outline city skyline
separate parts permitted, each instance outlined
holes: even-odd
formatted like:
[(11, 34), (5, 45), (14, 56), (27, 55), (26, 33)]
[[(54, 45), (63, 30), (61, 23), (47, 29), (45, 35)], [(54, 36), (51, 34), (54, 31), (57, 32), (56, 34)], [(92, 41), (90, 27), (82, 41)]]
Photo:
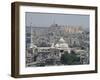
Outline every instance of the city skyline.
[(89, 64), (89, 59), (90, 39), (89, 34), (90, 36), (89, 29), (89, 17), (88, 15), (84, 15), (66, 14), (57, 14), (39, 13), (31, 13), (27, 12), (26, 15), (26, 19), (25, 17), (26, 23), (26, 41), (25, 39), (26, 45), (26, 67), (37, 67), (44, 66), (67, 65), (80, 65)]

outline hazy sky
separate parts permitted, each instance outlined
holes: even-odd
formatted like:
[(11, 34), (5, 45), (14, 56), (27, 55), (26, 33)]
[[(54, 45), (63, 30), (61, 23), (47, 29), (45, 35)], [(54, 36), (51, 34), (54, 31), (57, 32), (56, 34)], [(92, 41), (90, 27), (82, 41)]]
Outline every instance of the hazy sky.
[(69, 14), (54, 14), (48, 13), (50, 14), (46, 13), (36, 13), (26, 12), (25, 17), (26, 23), (25, 21), (26, 25), (27, 26), (31, 26), (29, 25), (36, 26), (40, 26), (41, 28), (41, 26), (45, 27), (49, 27), (51, 24), (56, 23), (54, 24), (65, 25), (79, 25), (84, 27), (85, 28), (89, 28), (89, 17), (91, 16), (87, 15), (83, 15)]

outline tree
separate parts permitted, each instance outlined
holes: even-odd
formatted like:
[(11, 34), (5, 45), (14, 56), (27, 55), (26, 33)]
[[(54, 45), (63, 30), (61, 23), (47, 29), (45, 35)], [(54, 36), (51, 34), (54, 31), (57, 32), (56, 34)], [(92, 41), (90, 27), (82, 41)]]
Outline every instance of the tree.
[(71, 51), (71, 53), (69, 55), (68, 52), (64, 52), (66, 53), (62, 54), (61, 59), (61, 63), (65, 65), (67, 64), (68, 65), (79, 64), (80, 60), (79, 56), (78, 58), (74, 51)]

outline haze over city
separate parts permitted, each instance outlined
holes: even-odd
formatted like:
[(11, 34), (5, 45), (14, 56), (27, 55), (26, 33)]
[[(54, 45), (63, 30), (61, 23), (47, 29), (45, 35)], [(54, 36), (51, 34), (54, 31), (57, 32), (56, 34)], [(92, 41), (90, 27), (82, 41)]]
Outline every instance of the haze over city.
[(89, 15), (85, 15), (73, 14), (58, 14), (44, 13), (38, 13), (26, 12), (25, 19), (26, 17), (26, 23), (25, 21), (26, 25), (27, 26), (31, 26), (35, 27), (33, 26), (45, 27), (49, 27), (50, 25), (56, 23), (54, 24), (65, 25), (80, 26), (82, 26), (82, 28), (87, 29), (89, 29), (89, 18), (90, 16)]

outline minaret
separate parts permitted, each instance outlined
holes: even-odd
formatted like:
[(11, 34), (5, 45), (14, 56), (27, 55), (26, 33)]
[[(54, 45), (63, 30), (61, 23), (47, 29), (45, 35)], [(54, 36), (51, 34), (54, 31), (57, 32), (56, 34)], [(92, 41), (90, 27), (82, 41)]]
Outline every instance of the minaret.
[(57, 26), (57, 22), (56, 24), (55, 19), (56, 18), (52, 17), (54, 27), (55, 26)]
[[(32, 22), (30, 23), (30, 35), (31, 37), (30, 37), (31, 39), (30, 39), (30, 48), (32, 48), (33, 47), (33, 29), (32, 29)], [(32, 20), (31, 20), (32, 21)]]

